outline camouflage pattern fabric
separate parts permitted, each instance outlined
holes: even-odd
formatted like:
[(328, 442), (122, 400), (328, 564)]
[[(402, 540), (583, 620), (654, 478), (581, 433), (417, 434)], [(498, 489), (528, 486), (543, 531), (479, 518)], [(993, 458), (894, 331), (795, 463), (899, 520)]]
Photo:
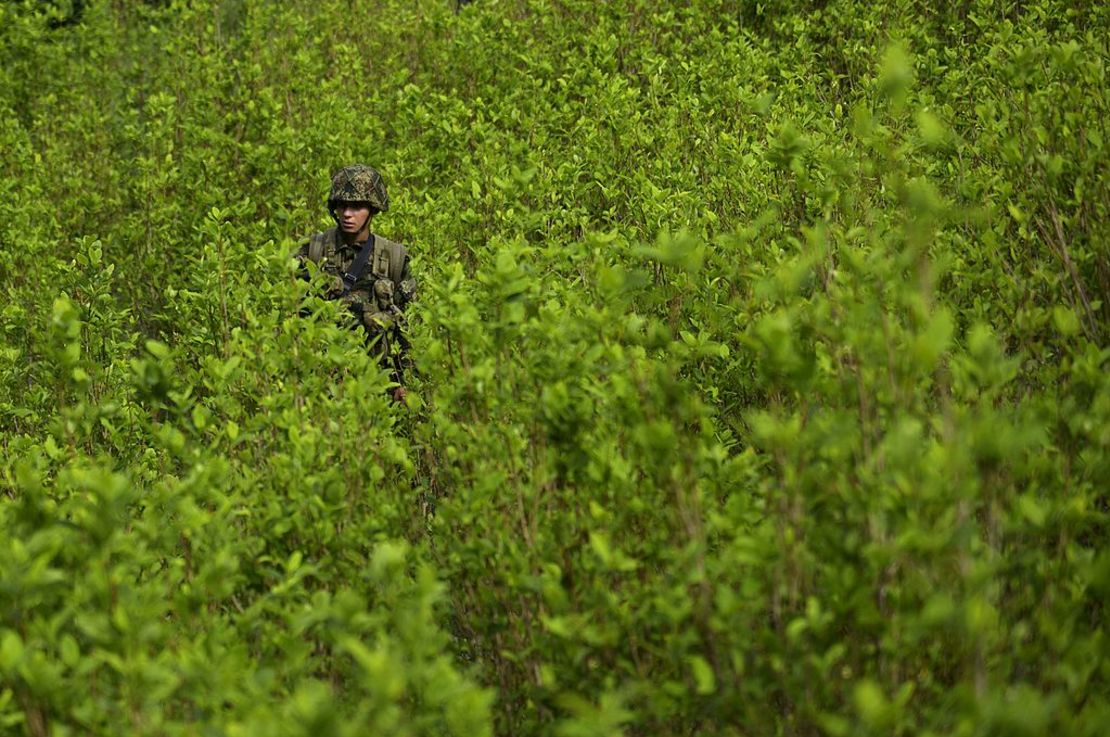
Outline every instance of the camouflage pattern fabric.
[(327, 204), (329, 211), (333, 210), (336, 204), (344, 202), (366, 202), (378, 212), (388, 211), (389, 201), (383, 178), (378, 171), (366, 165), (357, 164), (341, 169), (333, 175)]
[[(399, 279), (395, 282), (388, 274), (376, 273), (374, 267), (380, 253), (390, 241), (375, 235), (375, 254), (350, 290), (345, 292), (342, 275), (349, 272), (363, 244), (345, 244), (336, 227), (312, 237), (322, 239), (323, 247), (318, 267), (327, 277), (329, 285), (325, 298), (341, 300), (346, 305), (350, 318), (350, 327), (364, 330), (369, 348), (383, 365), (390, 369), (395, 381), (402, 383), (404, 371), (412, 366), (408, 351), (409, 345), (404, 333), (405, 323), (403, 310), (415, 296), (416, 282), (412, 277), (407, 254), (403, 247), (399, 248), (403, 265), (399, 271)], [(302, 266), (302, 276), (306, 278), (308, 273), (306, 264), (310, 259), (311, 239), (302, 245), (295, 256)]]

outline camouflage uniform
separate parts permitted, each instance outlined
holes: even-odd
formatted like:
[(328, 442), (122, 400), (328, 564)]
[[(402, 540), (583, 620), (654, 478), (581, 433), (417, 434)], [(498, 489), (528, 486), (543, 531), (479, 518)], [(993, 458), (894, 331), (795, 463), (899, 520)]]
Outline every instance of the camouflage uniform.
[[(347, 245), (337, 227), (313, 235), (300, 248), (295, 256), (302, 266), (302, 278), (308, 277), (307, 261), (315, 261), (319, 270), (330, 277), (330, 285), (325, 294), (325, 298), (341, 300), (346, 306), (352, 318), (352, 327), (361, 327), (365, 332), (368, 344), (381, 362), (391, 370), (394, 380), (402, 384), (404, 372), (410, 365), (403, 310), (415, 295), (415, 281), (412, 277), (407, 250), (401, 245), (372, 233), (373, 249), (365, 267), (353, 283), (346, 284), (342, 276), (350, 272), (365, 241)], [(380, 174), (370, 167), (357, 165), (343, 168), (333, 176), (328, 202), (329, 213), (339, 204), (346, 202), (367, 202), (374, 213), (388, 210), (388, 197)]]

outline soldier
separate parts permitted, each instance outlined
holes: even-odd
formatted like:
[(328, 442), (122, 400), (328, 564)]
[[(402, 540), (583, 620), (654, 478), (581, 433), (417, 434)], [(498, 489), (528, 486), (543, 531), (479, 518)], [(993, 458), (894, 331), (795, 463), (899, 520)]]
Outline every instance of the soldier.
[(313, 261), (332, 280), (325, 297), (340, 300), (347, 306), (355, 324), (365, 330), (368, 345), (398, 384), (391, 395), (396, 402), (404, 402), (406, 391), (403, 384), (404, 370), (409, 364), (408, 343), (403, 333), (404, 323), (403, 309), (415, 296), (415, 283), (410, 272), (408, 253), (403, 246), (371, 232), (370, 227), (374, 215), (388, 210), (389, 201), (381, 174), (369, 166), (357, 164), (339, 170), (332, 178), (327, 207), (336, 224), (335, 228), (312, 235), (295, 256), (304, 268), (306, 261)]

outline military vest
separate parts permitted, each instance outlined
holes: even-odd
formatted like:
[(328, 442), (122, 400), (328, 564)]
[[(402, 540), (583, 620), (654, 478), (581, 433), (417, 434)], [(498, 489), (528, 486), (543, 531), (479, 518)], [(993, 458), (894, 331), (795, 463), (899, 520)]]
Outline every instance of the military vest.
[[(369, 262), (356, 279), (341, 290), (337, 287), (330, 292), (329, 297), (341, 299), (358, 319), (380, 358), (385, 362), (393, 352), (395, 327), (402, 318), (401, 309), (413, 296), (415, 284), (410, 278), (406, 280), (407, 250), (400, 244), (375, 235)], [(306, 256), (321, 269), (342, 284), (344, 273), (352, 268), (361, 247), (353, 248), (344, 245), (336, 227), (310, 236)]]
[[(403, 245), (374, 234), (374, 250), (368, 267), (369, 273), (362, 276), (360, 282), (371, 274), (374, 280), (386, 278), (393, 282), (395, 288), (400, 290), (407, 253)], [(340, 237), (337, 228), (332, 228), (326, 231), (313, 234), (309, 239), (308, 258), (321, 267), (330, 262), (338, 269), (340, 265), (336, 261), (337, 253), (341, 245)]]

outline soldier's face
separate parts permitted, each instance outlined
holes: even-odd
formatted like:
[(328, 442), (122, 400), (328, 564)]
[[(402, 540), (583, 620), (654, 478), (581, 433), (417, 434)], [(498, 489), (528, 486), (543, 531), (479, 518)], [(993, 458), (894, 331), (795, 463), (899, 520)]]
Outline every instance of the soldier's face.
[(336, 205), (334, 212), (337, 218), (340, 229), (345, 233), (358, 234), (367, 226), (370, 216), (370, 209), (368, 203), (353, 202), (355, 203), (340, 203)]

